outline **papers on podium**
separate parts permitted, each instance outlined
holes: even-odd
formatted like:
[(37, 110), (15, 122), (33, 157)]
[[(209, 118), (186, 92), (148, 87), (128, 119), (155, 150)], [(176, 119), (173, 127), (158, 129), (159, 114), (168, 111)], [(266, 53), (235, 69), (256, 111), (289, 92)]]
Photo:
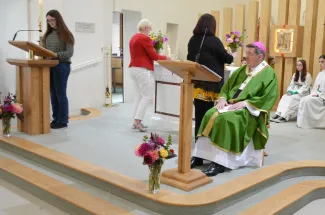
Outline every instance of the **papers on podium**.
[(232, 106), (233, 105), (228, 105), (226, 106), (225, 107), (221, 109), (217, 109), (219, 113), (223, 113), (233, 111), (241, 110), (244, 108), (238, 109), (229, 110)]
[(218, 112), (220, 113), (224, 113), (230, 111), (236, 111), (234, 110), (229, 110), (229, 108), (233, 105), (226, 105), (228, 106), (224, 106), (222, 109), (218, 109), (217, 107)]
[(201, 66), (207, 70), (212, 74), (221, 79), (223, 78), (220, 76), (215, 72), (209, 68), (204, 65), (199, 64), (201, 65)]

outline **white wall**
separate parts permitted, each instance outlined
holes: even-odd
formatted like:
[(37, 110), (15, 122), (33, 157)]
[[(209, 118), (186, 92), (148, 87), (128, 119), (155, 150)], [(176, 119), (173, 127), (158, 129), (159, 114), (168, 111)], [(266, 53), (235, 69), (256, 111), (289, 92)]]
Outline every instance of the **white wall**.
[[(74, 55), (72, 59), (72, 68), (83, 63), (97, 59), (103, 56), (102, 47), (106, 47), (110, 48), (112, 40), (112, 24), (113, 2), (105, 0), (84, 1), (78, 0), (44, 0), (43, 23), (44, 23), (43, 30), (46, 30), (46, 21), (45, 14), (51, 9), (56, 9), (60, 11), (67, 25), (75, 37), (76, 42)], [(7, 45), (7, 40), (11, 39), (17, 29), (27, 29), (27, 0), (17, 0), (13, 1), (7, 0), (0, 0), (0, 11), (2, 16), (0, 24), (1, 29), (6, 29), (1, 33), (0, 48), (0, 61), (0, 73), (1, 81), (0, 90), (5, 92), (9, 91), (14, 92), (15, 88), (15, 67), (8, 65), (5, 61), (5, 57), (12, 57), (25, 58), (25, 53)], [(105, 80), (103, 60), (94, 65), (71, 73), (68, 84), (68, 94), (70, 106), (70, 112), (77, 112), (83, 107), (99, 107), (104, 104), (105, 96), (105, 88), (108, 80)], [(37, 0), (29, 0), (30, 12), (30, 16), (29, 29), (38, 29), (38, 7)], [(95, 33), (83, 33), (75, 32), (75, 22), (82, 22), (95, 23)], [(27, 40), (27, 35), (21, 32), (16, 40)], [(32, 34), (31, 40), (34, 42), (38, 40), (38, 34)]]
[[(16, 80), (15, 67), (10, 65), (6, 62), (6, 58), (26, 58), (26, 53), (10, 45), (8, 41), (12, 39), (16, 31), (20, 29), (27, 29), (27, 0), (17, 0), (13, 1), (9, 0), (0, 0), (0, 12), (1, 16), (0, 27), (1, 31), (0, 40), (0, 92), (3, 92), (3, 94), (11, 93), (15, 93), (16, 89), (15, 80)], [(23, 32), (20, 32), (17, 37), (17, 40), (27, 40), (27, 34)]]

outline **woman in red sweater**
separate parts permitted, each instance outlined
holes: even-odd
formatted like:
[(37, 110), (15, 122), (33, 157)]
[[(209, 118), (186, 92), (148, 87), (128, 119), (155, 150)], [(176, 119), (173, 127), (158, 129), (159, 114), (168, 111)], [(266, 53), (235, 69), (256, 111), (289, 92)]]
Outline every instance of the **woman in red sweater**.
[(154, 61), (161, 60), (165, 60), (170, 58), (157, 54), (153, 46), (152, 41), (149, 37), (152, 25), (148, 20), (144, 19), (139, 22), (138, 27), (139, 32), (132, 37), (129, 44), (130, 48), (131, 61), (129, 66), (132, 79), (133, 79), (135, 88), (135, 97), (133, 113), (133, 117), (134, 121), (132, 127), (142, 132), (145, 132), (147, 127), (142, 124), (146, 109), (148, 105), (152, 100), (154, 92), (154, 80), (153, 76), (154, 66)]

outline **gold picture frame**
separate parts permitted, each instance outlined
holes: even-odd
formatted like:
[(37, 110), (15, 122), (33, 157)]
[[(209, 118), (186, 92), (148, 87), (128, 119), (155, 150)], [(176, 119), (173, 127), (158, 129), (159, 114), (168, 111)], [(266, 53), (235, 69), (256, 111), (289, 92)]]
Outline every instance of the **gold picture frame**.
[(303, 31), (303, 27), (301, 26), (289, 25), (286, 26), (282, 25), (274, 25), (271, 29), (271, 35), (270, 52), (272, 56), (296, 57), (300, 57), (302, 53)]

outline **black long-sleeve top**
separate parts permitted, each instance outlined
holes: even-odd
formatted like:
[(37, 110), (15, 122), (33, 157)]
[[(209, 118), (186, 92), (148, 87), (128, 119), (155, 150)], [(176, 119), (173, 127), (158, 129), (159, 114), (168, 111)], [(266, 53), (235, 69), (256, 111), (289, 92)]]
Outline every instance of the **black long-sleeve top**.
[[(224, 83), (224, 67), (225, 63), (229, 64), (233, 62), (233, 55), (228, 54), (219, 38), (215, 36), (210, 34), (205, 37), (200, 54), (200, 58), (198, 63), (206, 66), (222, 77), (221, 81), (217, 83), (213, 82), (201, 81), (194, 81), (194, 88), (200, 88), (206, 91), (210, 92), (219, 93)], [(193, 35), (190, 40), (188, 44), (188, 51), (187, 60), (194, 61), (197, 54), (198, 54), (201, 43), (203, 38), (203, 34), (201, 35)]]

